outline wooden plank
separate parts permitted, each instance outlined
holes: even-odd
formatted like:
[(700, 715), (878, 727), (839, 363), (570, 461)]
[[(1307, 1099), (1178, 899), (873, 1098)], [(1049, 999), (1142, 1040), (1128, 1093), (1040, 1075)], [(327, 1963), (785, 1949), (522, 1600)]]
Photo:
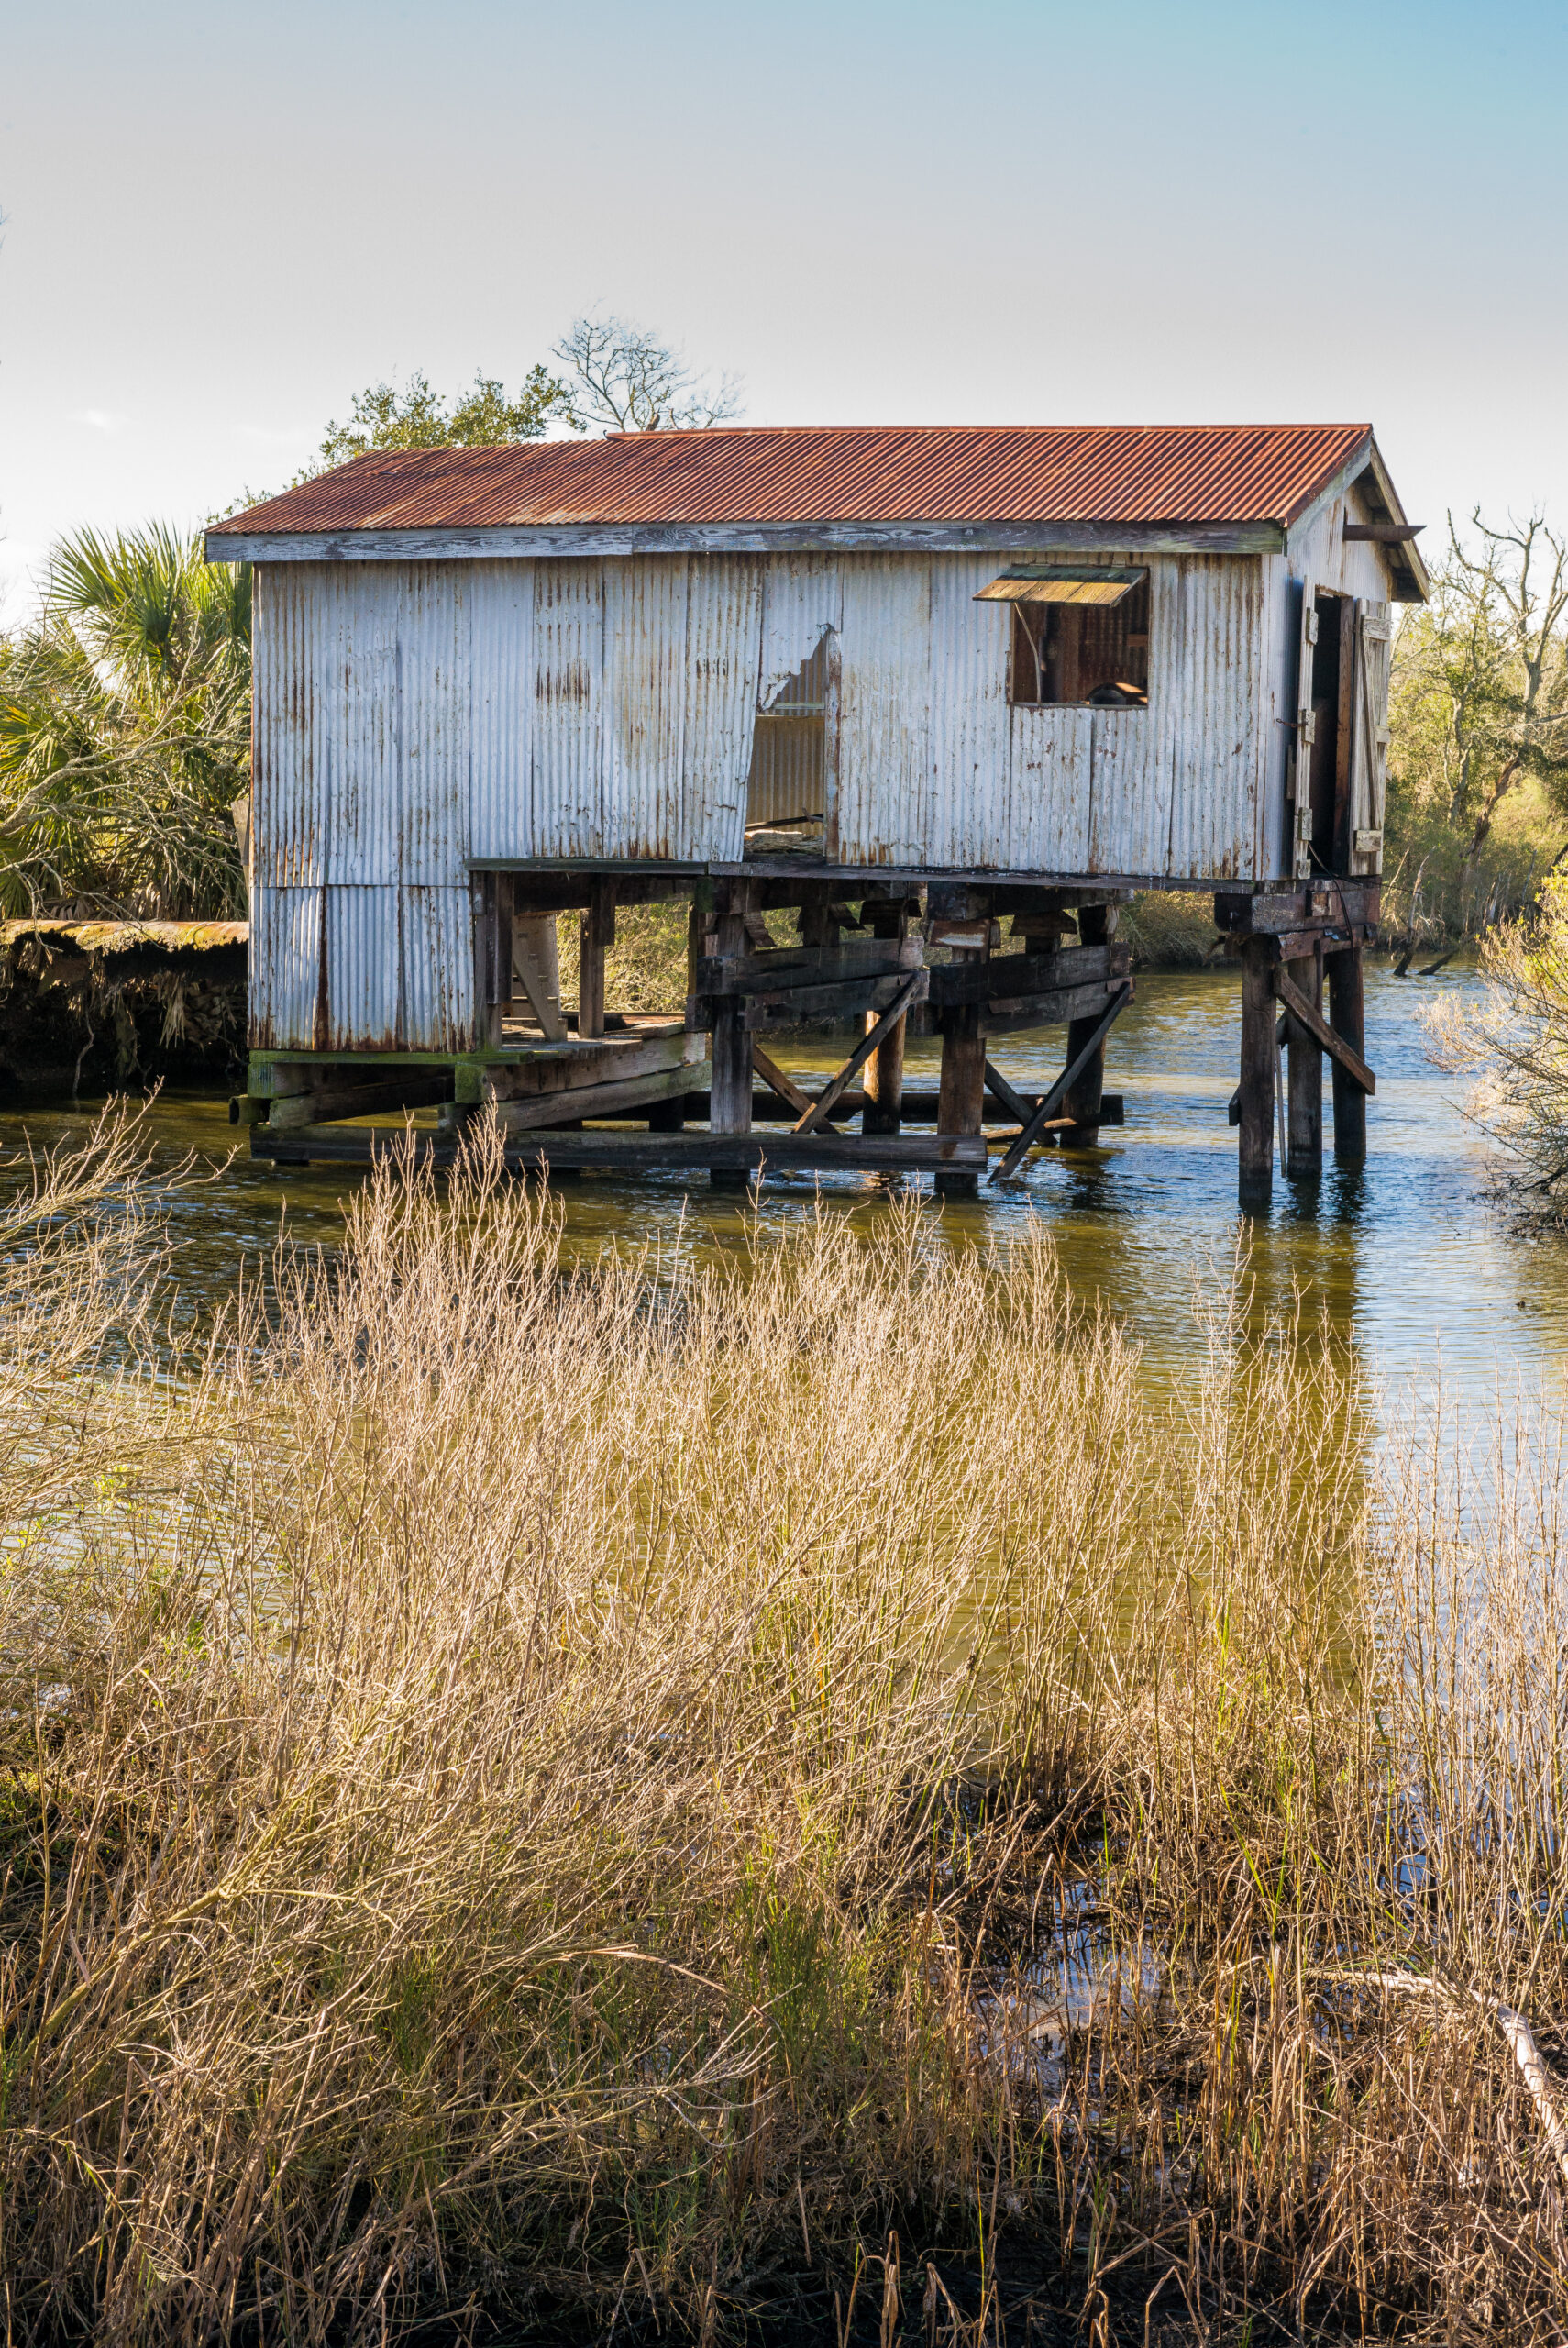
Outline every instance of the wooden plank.
[(519, 913), (513, 911), (510, 921), (512, 971), (522, 983), (531, 1009), (547, 1040), (562, 1040), (568, 1032), (561, 1006), (556, 919), (554, 914)]
[(659, 1035), (616, 1034), (584, 1041), (568, 1051), (515, 1062), (488, 1063), (483, 1073), (486, 1092), (498, 1099), (508, 1100), (554, 1092), (606, 1080), (621, 1080), (668, 1068), (686, 1066), (696, 1079), (705, 1075), (707, 1055), (704, 1037), (673, 1026)]
[(1342, 529), (1344, 542), (1368, 542), (1384, 545), (1402, 545), (1413, 543), (1427, 526), (1405, 522), (1381, 522), (1363, 523), (1347, 521)]
[(913, 981), (909, 1002), (915, 1004), (925, 1001), (927, 971), (899, 972), (829, 987), (780, 990), (760, 997), (726, 999), (745, 1005), (740, 1014), (745, 1030), (772, 1026), (799, 1024), (809, 1021), (850, 1019), (867, 1011), (882, 1012)]
[(835, 947), (805, 946), (705, 957), (697, 963), (695, 991), (706, 995), (748, 994), (802, 985), (827, 985), (919, 967), (923, 958), (920, 940), (870, 940)]
[(631, 1077), (575, 1087), (569, 1091), (497, 1102), (497, 1113), (507, 1134), (547, 1127), (558, 1123), (579, 1123), (585, 1118), (620, 1116), (640, 1107), (688, 1094), (692, 1072), (688, 1067), (679, 1066)]
[(450, 1073), (438, 1071), (426, 1075), (412, 1071), (405, 1077), (384, 1083), (329, 1086), (271, 1099), (266, 1121), (273, 1131), (283, 1131), (348, 1118), (376, 1115), (439, 1105), (453, 1098), (453, 1080)]
[(1367, 1096), (1375, 1092), (1375, 1076), (1353, 1046), (1335, 1031), (1294, 983), (1284, 967), (1273, 970), (1273, 991), (1282, 1003)]
[(908, 974), (898, 995), (866, 1033), (823, 1093), (804, 1110), (794, 1129), (799, 1135), (812, 1132), (847, 1090), (854, 1078), (882, 1040), (902, 1018), (924, 972), (912, 971)]
[(211, 562), (451, 560), (553, 557), (603, 558), (644, 554), (877, 551), (922, 554), (954, 552), (1070, 554), (1091, 548), (1134, 554), (1255, 555), (1283, 552), (1287, 543), (1285, 526), (1272, 522), (1146, 524), (1051, 521), (877, 521), (568, 524), (455, 527), (433, 525), (404, 529), (344, 528), (327, 531), (204, 534), (205, 559)]
[(1070, 1058), (1063, 1073), (1038, 1102), (1035, 1111), (990, 1176), (991, 1182), (1010, 1180), (1044, 1127), (1066, 1100), (1072, 1087), (1102, 1046), (1106, 1035), (1133, 992), (1130, 984), (1124, 984), (1084, 1040), (1076, 1056)]
[[(748, 1173), (769, 1167), (783, 1170), (931, 1170), (952, 1168), (984, 1168), (988, 1153), (984, 1135), (962, 1136), (742, 1135), (601, 1131), (552, 1133), (532, 1141), (508, 1142), (503, 1156), (510, 1169), (601, 1168), (624, 1170), (712, 1169)], [(252, 1155), (287, 1157), (288, 1162), (368, 1164), (375, 1157), (395, 1155), (411, 1143), (414, 1163), (451, 1164), (458, 1150), (456, 1137), (390, 1128), (309, 1127), (282, 1136), (277, 1153), (269, 1146), (267, 1126), (252, 1128)]]
[(1099, 980), (1101, 984), (1128, 974), (1131, 950), (1125, 943), (1097, 943), (1066, 947), (1053, 953), (996, 956), (984, 962), (967, 961), (934, 968), (931, 972), (930, 1000), (938, 1010), (966, 1002), (984, 1002), (991, 999), (1020, 999)]
[(981, 1013), (982, 1033), (988, 1037), (1032, 1029), (1044, 1025), (1068, 1024), (1078, 1017), (1097, 1017), (1105, 1009), (1117, 985), (1130, 983), (1123, 980), (1086, 986), (1052, 994), (1012, 1000), (992, 1001)]
[[(781, 1069), (767, 1052), (754, 1040), (752, 1050), (754, 1071), (762, 1077), (766, 1085), (796, 1116), (812, 1107), (812, 1097)], [(754, 1116), (756, 1111), (754, 1099)]]
[(984, 1068), (986, 1085), (1005, 1113), (1018, 1121), (1021, 1127), (1028, 1123), (1039, 1104), (1039, 1096), (1025, 1096), (1019, 1093), (988, 1058)]

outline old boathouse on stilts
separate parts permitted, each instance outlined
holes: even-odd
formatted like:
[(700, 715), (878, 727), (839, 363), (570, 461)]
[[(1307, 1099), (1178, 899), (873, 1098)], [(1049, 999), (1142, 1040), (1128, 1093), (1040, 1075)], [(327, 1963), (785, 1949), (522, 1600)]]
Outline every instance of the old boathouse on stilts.
[[(1015, 1175), (1036, 1143), (1092, 1141), (1121, 1107), (1102, 1088), (1105, 1036), (1133, 991), (1115, 908), (1133, 889), (1207, 889), (1243, 974), (1237, 1094), (1242, 1203), (1268, 1198), (1282, 1040), (1288, 1054), (1286, 1157), (1296, 1175), (1321, 1163), (1323, 1057), (1331, 1061), (1337, 1155), (1365, 1152), (1362, 955), (1379, 907), (1391, 603), (1422, 598), (1425, 574), (1368, 426), (714, 429), (542, 444), (371, 454), (211, 528), (208, 559), (256, 564), (248, 1089), (235, 1109), (257, 1151), (282, 1162), (366, 1158), (403, 1131), (362, 1121), (437, 1107), (420, 1149), (449, 1154), (466, 1121), (494, 1108), (515, 1167), (679, 1167), (733, 1186), (767, 1167), (926, 1170), (947, 1193)], [(690, 907), (685, 1011), (659, 1018), (617, 1013), (603, 987), (618, 907), (676, 898)], [(772, 1062), (765, 1031), (824, 1018), (856, 1023), (856, 1043), (831, 1084), (808, 1094)], [(1010, 1031), (1064, 1026), (1063, 1072), (1044, 1094), (1020, 1094), (997, 1063)], [(909, 1029), (941, 1036), (940, 1092), (905, 1091), (902, 1046)], [(581, 914), (577, 1009), (560, 1001), (557, 917)], [(762, 916), (792, 910), (799, 942), (776, 943)], [(988, 1098), (1013, 1131), (987, 1134)]]

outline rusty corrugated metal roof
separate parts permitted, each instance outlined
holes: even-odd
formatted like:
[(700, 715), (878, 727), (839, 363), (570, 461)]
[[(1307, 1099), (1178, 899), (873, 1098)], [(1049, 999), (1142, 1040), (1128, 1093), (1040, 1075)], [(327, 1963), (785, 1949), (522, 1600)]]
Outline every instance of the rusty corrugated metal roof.
[(1228, 426), (720, 427), (547, 443), (372, 453), (212, 526), (209, 537), (300, 532), (643, 524), (986, 522), (1287, 525), (1307, 509), (1372, 436), (1367, 424)]

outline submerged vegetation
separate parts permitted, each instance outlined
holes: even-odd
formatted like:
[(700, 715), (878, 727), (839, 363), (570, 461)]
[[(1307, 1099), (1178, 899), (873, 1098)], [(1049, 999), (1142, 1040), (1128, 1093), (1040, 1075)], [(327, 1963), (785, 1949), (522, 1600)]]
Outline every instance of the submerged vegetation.
[(469, 2309), (736, 2333), (755, 2315), (866, 2311), (882, 2337), (997, 2337), (1017, 2246), (1032, 2244), (1099, 2339), (1134, 2276), (1136, 2320), (1273, 2317), (1433, 2341), (1556, 2340), (1565, 2320), (1561, 2046), (1540, 2025), (1566, 2006), (1562, 1429), (1507, 1423), (1474, 1477), (1434, 1427), (1397, 1426), (1377, 1457), (1358, 1365), (1317, 1331), (1253, 1326), (1243, 1278), (1206, 1315), (1207, 1368), (1185, 1402), (1150, 1392), (1124, 1335), (1070, 1299), (1043, 1226), (1000, 1258), (955, 1244), (913, 1202), (755, 1242), (718, 1269), (624, 1247), (569, 1266), (548, 1200), (503, 1182), (482, 1147), (447, 1190), (382, 1168), (353, 1204), (337, 1257), (288, 1253), (201, 1338), (156, 1324), (170, 1263), (132, 1130), (107, 1124), (85, 1156), (41, 1164), (1, 1224), (4, 1569), (0, 1583), (0, 2270), (13, 2337), (327, 2339)]

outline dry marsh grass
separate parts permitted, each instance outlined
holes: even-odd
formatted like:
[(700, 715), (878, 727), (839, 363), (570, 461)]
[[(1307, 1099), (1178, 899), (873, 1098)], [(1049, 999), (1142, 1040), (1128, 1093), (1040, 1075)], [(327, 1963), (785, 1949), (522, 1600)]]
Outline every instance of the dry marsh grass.
[(854, 1228), (825, 1215), (716, 1269), (630, 1249), (569, 1265), (549, 1205), (478, 1157), (448, 1187), (378, 1176), (331, 1262), (284, 1254), (219, 1329), (173, 1359), (150, 1314), (161, 1245), (127, 1128), (107, 1127), (83, 1158), (45, 1165), (1, 1232), (0, 1926), (0, 2285), (12, 2339), (376, 2338), (432, 2314), (659, 2321), (713, 2339), (765, 2311), (857, 2302), (881, 2334), (1000, 2336), (1009, 2240), (1047, 2243), (1090, 2336), (1113, 2339), (1129, 2272), (1152, 2320), (1344, 2327), (1434, 2341), (1559, 2339), (1565, 2308), (1556, 2025), (1563, 2012), (1563, 1556), (1558, 1429), (1505, 1424), (1478, 1472), (1427, 1425), (1397, 1426), (1378, 1462), (1355, 1363), (1313, 1332), (1250, 1330), (1236, 1292), (1212, 1315), (1185, 1400), (1152, 1398), (1125, 1337), (1069, 1298), (1043, 1226), (1000, 1261), (949, 1244), (917, 1205)]

